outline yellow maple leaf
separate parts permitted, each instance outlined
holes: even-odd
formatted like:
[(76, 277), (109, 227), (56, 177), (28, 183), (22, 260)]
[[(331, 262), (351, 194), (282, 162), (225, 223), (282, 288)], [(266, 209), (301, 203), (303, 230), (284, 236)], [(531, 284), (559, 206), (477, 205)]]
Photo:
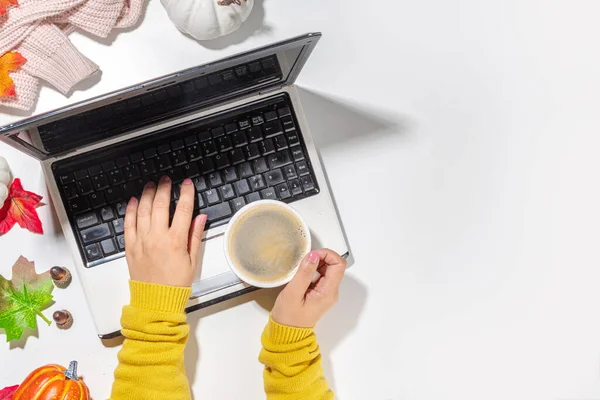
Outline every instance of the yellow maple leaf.
[(7, 97), (16, 95), (13, 81), (10, 77), (8, 73), (15, 70), (21, 66), (27, 61), (20, 53), (16, 52), (8, 52), (0, 57), (0, 97)]

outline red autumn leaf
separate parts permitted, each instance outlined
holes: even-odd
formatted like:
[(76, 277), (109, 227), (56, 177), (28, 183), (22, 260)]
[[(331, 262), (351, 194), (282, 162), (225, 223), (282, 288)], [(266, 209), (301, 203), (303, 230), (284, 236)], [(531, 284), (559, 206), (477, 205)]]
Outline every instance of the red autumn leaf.
[(4, 15), (6, 12), (7, 8), (11, 5), (18, 6), (18, 1), (16, 0), (0, 0), (0, 16)]
[[(7, 97), (16, 95), (13, 79), (9, 76), (9, 72), (16, 70), (27, 61), (19, 52), (8, 52), (0, 57), (0, 97)], [(0, 0), (0, 12), (3, 2), (7, 0)], [(2, 15), (1, 11), (0, 15)]]
[(20, 227), (35, 233), (43, 233), (42, 225), (35, 209), (40, 206), (42, 197), (32, 192), (26, 191), (22, 187), (20, 179), (16, 178), (11, 185), (8, 197), (5, 202), (4, 206), (0, 210), (0, 235), (7, 233), (17, 222)]
[(12, 400), (14, 392), (18, 389), (19, 385), (15, 385), (13, 386), (5, 387), (4, 389), (0, 390), (0, 400)]

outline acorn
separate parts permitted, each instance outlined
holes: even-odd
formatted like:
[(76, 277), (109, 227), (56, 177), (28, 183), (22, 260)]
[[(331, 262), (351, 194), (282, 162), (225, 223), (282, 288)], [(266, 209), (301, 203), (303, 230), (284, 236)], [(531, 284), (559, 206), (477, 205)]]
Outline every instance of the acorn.
[(73, 319), (71, 313), (67, 310), (58, 310), (60, 311), (55, 311), (53, 314), (53, 319), (59, 329), (64, 329), (64, 330), (68, 329), (72, 326), (73, 322)]
[(58, 266), (55, 266), (50, 269), (50, 274), (53, 281), (56, 286), (60, 288), (65, 288), (71, 283), (72, 277), (70, 271), (66, 268)]

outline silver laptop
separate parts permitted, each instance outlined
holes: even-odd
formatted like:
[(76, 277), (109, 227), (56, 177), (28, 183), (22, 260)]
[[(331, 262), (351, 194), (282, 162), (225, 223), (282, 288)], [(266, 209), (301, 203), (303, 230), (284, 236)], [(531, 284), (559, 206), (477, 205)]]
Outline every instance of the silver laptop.
[(108, 338), (119, 334), (121, 309), (129, 301), (128, 270), (124, 256), (123, 220), (126, 203), (131, 196), (139, 196), (146, 182), (168, 175), (173, 180), (172, 207), (177, 204), (179, 184), (188, 176), (193, 180), (196, 190), (196, 213), (208, 214), (208, 226), (205, 232), (203, 255), (187, 308), (189, 312), (241, 295), (255, 289), (239, 280), (229, 269), (223, 254), (222, 237), (226, 224), (234, 213), (246, 204), (261, 199), (276, 199), (290, 204), (302, 214), (310, 227), (314, 247), (327, 247), (347, 256), (348, 249), (323, 171), (294, 83), (321, 35), (312, 33), (149, 81), (53, 111), (21, 120), (0, 128), (1, 140), (40, 160), (51, 197), (74, 260), (99, 337)]

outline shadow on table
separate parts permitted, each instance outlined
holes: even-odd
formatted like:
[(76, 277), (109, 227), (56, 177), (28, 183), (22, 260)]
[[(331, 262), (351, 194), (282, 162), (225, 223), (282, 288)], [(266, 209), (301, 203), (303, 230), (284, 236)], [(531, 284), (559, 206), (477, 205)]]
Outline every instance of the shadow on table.
[(257, 35), (270, 34), (272, 30), (271, 26), (265, 25), (265, 12), (263, 4), (264, 0), (255, 0), (253, 8), (247, 20), (242, 24), (238, 30), (228, 35), (211, 40), (202, 41), (198, 41), (203, 47), (214, 50), (221, 50), (233, 45), (239, 44), (251, 37)]

